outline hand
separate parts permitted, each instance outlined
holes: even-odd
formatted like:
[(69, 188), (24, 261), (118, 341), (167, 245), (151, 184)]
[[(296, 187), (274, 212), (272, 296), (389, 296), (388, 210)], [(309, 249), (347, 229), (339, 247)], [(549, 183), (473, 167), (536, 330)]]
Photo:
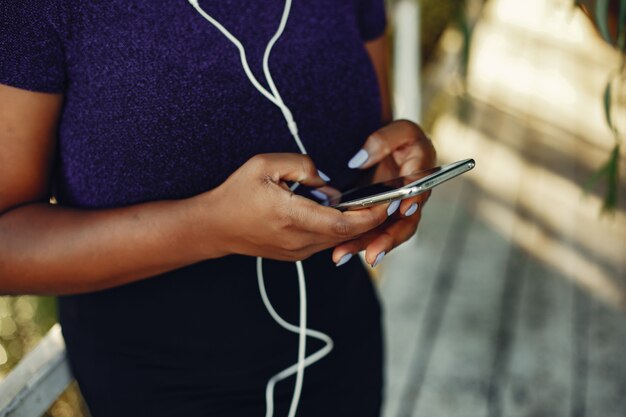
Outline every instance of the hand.
[(387, 218), (386, 205), (357, 211), (343, 212), (321, 205), (307, 198), (294, 194), (287, 185), (287, 181), (296, 182), (313, 187), (319, 187), (325, 184), (310, 158), (299, 154), (276, 154), (258, 155), (250, 159), (217, 188), (194, 198), (204, 218), (198, 224), (210, 224), (204, 230), (199, 226), (198, 241), (202, 241), (202, 234), (218, 235), (225, 254), (242, 254), (280, 260), (302, 260), (315, 253), (353, 239), (382, 224)]
[[(365, 169), (376, 166), (372, 182), (378, 182), (436, 166), (436, 152), (431, 142), (419, 127), (414, 123), (404, 120), (393, 122), (374, 133), (368, 138), (364, 146), (349, 162), (350, 168)], [(390, 221), (348, 242), (338, 245), (333, 252), (333, 260), (339, 264), (351, 254), (366, 250), (365, 258), (368, 263), (373, 266), (377, 265), (387, 253), (410, 238), (416, 232), (421, 216), (421, 212), (430, 195), (430, 191), (399, 202), (394, 202), (388, 205), (389, 215), (394, 215)]]

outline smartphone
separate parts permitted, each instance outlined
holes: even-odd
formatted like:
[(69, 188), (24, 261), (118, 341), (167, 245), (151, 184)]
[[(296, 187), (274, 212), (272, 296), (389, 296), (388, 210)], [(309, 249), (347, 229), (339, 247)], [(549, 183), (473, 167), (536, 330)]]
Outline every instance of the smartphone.
[(454, 177), (469, 171), (474, 168), (476, 162), (472, 159), (466, 159), (443, 166), (435, 167), (427, 170), (415, 172), (406, 176), (395, 178), (390, 180), (353, 189), (329, 196), (328, 205), (342, 211), (366, 208), (374, 205), (412, 197), (431, 189)]

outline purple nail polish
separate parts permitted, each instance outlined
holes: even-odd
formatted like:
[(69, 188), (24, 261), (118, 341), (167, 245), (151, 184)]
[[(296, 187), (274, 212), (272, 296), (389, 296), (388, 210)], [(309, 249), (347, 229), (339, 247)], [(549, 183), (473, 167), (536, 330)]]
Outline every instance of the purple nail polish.
[(323, 201), (327, 201), (328, 200), (328, 196), (322, 192), (317, 190), (311, 190), (310, 193), (312, 195), (319, 200)]
[(395, 200), (390, 203), (387, 209), (387, 215), (390, 216), (399, 208), (400, 204), (400, 200)]
[(353, 255), (350, 253), (346, 253), (348, 254), (343, 255), (340, 260), (336, 263), (336, 267), (339, 267), (343, 265), (349, 261), (352, 257)]
[(385, 251), (381, 251), (377, 256), (373, 264), (372, 263), (372, 267), (376, 267), (382, 260), (385, 255), (386, 252)]
[(369, 154), (368, 153), (365, 149), (361, 149), (349, 160), (348, 165), (349, 168), (354, 169), (361, 167), (369, 158)]
[(318, 174), (325, 182), (329, 182), (330, 181), (330, 177), (328, 177), (325, 173), (320, 170), (317, 170)]
[(406, 216), (404, 217), (408, 217), (412, 215), (417, 211), (418, 207), (419, 207), (417, 203), (413, 203), (406, 211), (404, 215)]

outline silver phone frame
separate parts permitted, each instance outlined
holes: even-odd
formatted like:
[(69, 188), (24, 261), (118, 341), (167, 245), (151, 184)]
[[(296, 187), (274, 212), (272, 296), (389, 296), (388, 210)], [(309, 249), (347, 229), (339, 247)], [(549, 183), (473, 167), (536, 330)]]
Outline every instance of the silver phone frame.
[(342, 211), (360, 209), (400, 199), (404, 199), (412, 197), (429, 190), (446, 181), (471, 170), (475, 167), (475, 163), (474, 159), (467, 159), (441, 166), (441, 170), (397, 189), (333, 205), (329, 206)]

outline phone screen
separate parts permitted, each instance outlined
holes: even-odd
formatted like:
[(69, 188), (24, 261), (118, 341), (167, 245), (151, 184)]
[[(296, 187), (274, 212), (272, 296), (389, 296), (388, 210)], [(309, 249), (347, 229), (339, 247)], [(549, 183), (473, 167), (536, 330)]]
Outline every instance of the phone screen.
[(394, 178), (389, 180), (356, 188), (329, 196), (328, 202), (330, 206), (334, 206), (343, 203), (380, 194), (398, 189), (439, 171), (443, 168), (441, 167), (435, 167), (430, 169), (413, 173), (406, 176)]

